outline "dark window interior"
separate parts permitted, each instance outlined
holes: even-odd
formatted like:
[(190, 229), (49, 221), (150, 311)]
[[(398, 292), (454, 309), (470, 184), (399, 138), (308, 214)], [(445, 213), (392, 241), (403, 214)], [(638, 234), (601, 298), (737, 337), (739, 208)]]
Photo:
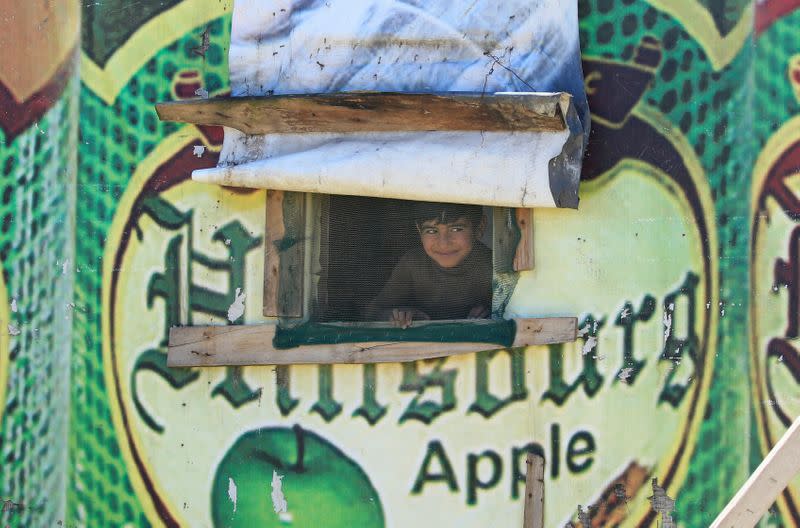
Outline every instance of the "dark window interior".
[[(420, 238), (413, 219), (414, 202), (400, 200), (330, 195), (328, 199), (325, 215), (328, 219), (327, 226), (322, 226), (321, 269), (317, 302), (313, 319), (319, 321), (363, 321), (368, 305), (382, 289), (399, 261), (412, 248), (422, 249)], [(481, 240), (491, 249), (491, 226)], [(484, 213), (491, 221), (491, 208), (484, 208)]]

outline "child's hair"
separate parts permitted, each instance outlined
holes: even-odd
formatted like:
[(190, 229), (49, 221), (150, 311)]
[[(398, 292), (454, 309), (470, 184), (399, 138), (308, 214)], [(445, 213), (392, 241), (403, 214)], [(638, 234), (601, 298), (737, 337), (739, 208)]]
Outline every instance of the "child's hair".
[(482, 206), (450, 203), (422, 202), (415, 202), (413, 209), (413, 218), (415, 223), (419, 225), (426, 221), (435, 220), (439, 223), (451, 223), (463, 217), (470, 221), (474, 229), (480, 225), (484, 214)]

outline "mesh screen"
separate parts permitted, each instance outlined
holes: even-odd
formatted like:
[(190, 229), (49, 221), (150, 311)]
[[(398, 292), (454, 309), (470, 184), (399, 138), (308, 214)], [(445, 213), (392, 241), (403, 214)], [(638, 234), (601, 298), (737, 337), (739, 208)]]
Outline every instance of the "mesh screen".
[(323, 219), (327, 218), (327, 228), (320, 252), (321, 279), (318, 285), (316, 319), (323, 321), (394, 321), (402, 323), (399, 319), (430, 320), (485, 318), (490, 316), (492, 296), (492, 266), (491, 237), (487, 228), (491, 210), (483, 207), (346, 196), (330, 196)]

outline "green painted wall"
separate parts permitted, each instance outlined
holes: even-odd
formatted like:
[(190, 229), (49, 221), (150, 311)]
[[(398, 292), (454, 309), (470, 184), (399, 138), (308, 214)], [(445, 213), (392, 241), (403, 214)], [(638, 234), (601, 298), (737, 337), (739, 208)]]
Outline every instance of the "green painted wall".
[[(584, 169), (580, 211), (536, 211), (536, 270), (521, 273), (508, 308), (525, 315), (575, 314), (586, 331), (575, 345), (534, 348), (399, 365), (178, 370), (166, 368), (166, 331), (172, 324), (222, 322), (239, 286), (247, 293), (245, 321), (260, 322), (264, 194), (203, 186), (188, 180), (191, 170), (216, 164), (222, 130), (158, 122), (154, 102), (226, 92), (232, 2), (214, 0), (148, 1), (132, 12), (129, 3), (106, 0), (84, 4), (79, 70), (58, 70), (54, 78), (66, 79), (40, 112), (28, 96), (28, 122), (0, 118), (0, 253), (7, 300), (0, 299), (0, 321), (20, 330), (0, 335), (0, 373), (7, 377), (0, 448), (6, 462), (0, 470), (3, 498), (26, 507), (2, 511), (1, 521), (12, 526), (50, 525), (62, 519), (67, 526), (156, 526), (312, 525), (323, 515), (328, 525), (475, 524), (519, 522), (525, 451), (540, 451), (547, 457), (547, 526), (561, 526), (588, 505), (593, 526), (655, 526), (660, 522), (648, 503), (654, 477), (676, 501), (675, 518), (681, 527), (707, 526), (800, 410), (796, 261), (800, 154), (800, 40), (800, 2), (778, 0), (578, 0), (580, 34), (593, 127)], [(797, 479), (762, 523), (771, 526), (800, 526), (800, 484)], [(291, 522), (273, 512), (273, 470), (281, 477)], [(19, 87), (0, 74), (0, 87), (20, 105)], [(198, 53), (204, 31), (210, 37), (207, 51)]]

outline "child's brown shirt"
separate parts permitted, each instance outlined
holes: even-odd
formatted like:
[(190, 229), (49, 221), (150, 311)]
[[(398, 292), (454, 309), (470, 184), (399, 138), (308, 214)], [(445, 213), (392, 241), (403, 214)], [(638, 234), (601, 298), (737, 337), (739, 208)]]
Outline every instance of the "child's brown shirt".
[(417, 309), (426, 313), (432, 320), (453, 319), (465, 319), (473, 307), (482, 306), (491, 309), (492, 286), (492, 259), (491, 250), (481, 243), (477, 241), (468, 256), (455, 268), (442, 268), (428, 256), (421, 247), (411, 249), (405, 254), (394, 268), (390, 277), (379, 294), (375, 297), (368, 307), (365, 315), (367, 320), (388, 320), (392, 309)]

